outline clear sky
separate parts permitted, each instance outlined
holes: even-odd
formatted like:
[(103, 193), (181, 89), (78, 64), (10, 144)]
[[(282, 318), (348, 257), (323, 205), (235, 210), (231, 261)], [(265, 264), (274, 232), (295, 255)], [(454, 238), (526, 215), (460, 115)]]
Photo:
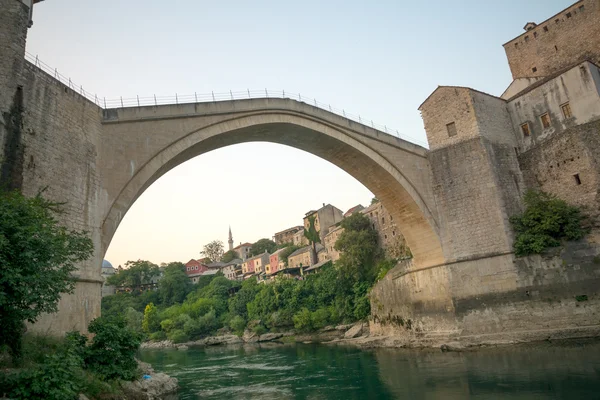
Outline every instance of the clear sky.
[[(452, 1), (448, 0), (414, 1), (293, 1), (115, 0), (47, 0), (36, 5), (26, 49), (97, 96), (110, 98), (219, 92), (265, 88), (299, 93), (391, 127), (410, 137), (425, 141), (423, 125), (417, 107), (439, 85), (469, 86), (499, 96), (512, 80), (501, 44), (521, 34), (526, 21), (541, 22), (574, 2), (561, 0)], [(369, 204), (372, 194), (351, 176), (324, 160), (292, 148), (266, 143), (253, 143), (228, 147), (197, 157), (169, 172), (149, 188), (126, 214), (105, 257), (116, 266), (130, 259), (148, 259), (154, 262), (183, 261), (199, 257), (202, 246), (214, 238), (227, 242), (227, 228), (231, 225), (236, 243), (256, 240), (302, 222), (303, 213), (328, 202), (345, 211), (356, 203)], [(263, 155), (248, 165), (247, 153)]]

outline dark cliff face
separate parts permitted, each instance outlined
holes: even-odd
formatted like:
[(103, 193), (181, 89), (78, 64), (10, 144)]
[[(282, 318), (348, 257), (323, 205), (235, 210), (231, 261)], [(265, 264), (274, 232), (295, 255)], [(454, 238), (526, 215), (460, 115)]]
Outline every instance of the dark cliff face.
[(18, 87), (14, 96), (10, 110), (3, 115), (5, 123), (4, 130), (6, 136), (4, 142), (4, 146), (0, 160), (0, 185), (10, 190), (21, 190), (23, 183), (24, 147), (22, 138), (23, 124), (23, 115), (24, 111), (23, 104), (23, 91), (22, 87)]

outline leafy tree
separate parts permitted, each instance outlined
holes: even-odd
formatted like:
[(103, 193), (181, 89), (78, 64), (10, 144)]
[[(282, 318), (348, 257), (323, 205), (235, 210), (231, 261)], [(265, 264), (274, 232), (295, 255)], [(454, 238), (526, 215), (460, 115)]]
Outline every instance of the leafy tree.
[(142, 323), (142, 328), (145, 333), (149, 334), (160, 330), (160, 318), (158, 310), (153, 303), (149, 303), (146, 307), (144, 313)]
[(41, 313), (55, 313), (62, 293), (73, 293), (75, 282), (71, 274), (77, 270), (77, 265), (91, 256), (93, 249), (93, 244), (87, 233), (72, 230), (59, 226), (55, 214), (61, 212), (60, 204), (44, 199), (40, 194), (29, 199), (16, 191), (8, 192), (0, 191), (0, 345), (7, 344), (16, 363), (21, 357), (21, 340), (25, 321), (35, 322)]
[(115, 379), (132, 380), (136, 377), (137, 363), (135, 359), (135, 355), (140, 345), (140, 339), (139, 335), (132, 331), (127, 329), (124, 320), (120, 319), (109, 319), (100, 317), (90, 323), (88, 329), (94, 336), (91, 345), (85, 349), (85, 362), (87, 367), (107, 380)]
[(380, 200), (376, 197), (373, 197), (371, 201), (371, 205), (378, 203), (379, 203)]
[(139, 289), (144, 284), (149, 284), (155, 276), (159, 276), (160, 271), (157, 265), (145, 260), (138, 260), (136, 261), (129, 261), (125, 264), (125, 268), (107, 279), (107, 284), (118, 286), (125, 286), (134, 289)]
[(251, 247), (250, 252), (250, 256), (255, 256), (267, 252), (270, 254), (274, 252), (278, 248), (275, 242), (267, 238), (263, 238), (254, 243)]
[(309, 226), (307, 227), (309, 228), (304, 230), (304, 235), (309, 242), (312, 248), (312, 259), (314, 263), (318, 263), (318, 254), (316, 248), (316, 244), (321, 242), (320, 238), (319, 233), (316, 229), (315, 224), (316, 218), (315, 214), (308, 217)]
[(209, 259), (214, 262), (215, 261), (221, 260), (224, 254), (224, 246), (222, 241), (218, 240), (214, 240), (204, 246), (202, 251), (200, 252), (204, 257)]
[(158, 293), (163, 305), (170, 305), (183, 302), (188, 294), (193, 290), (193, 284), (190, 280), (185, 272), (185, 265), (179, 262), (172, 262), (167, 265), (164, 270), (164, 274), (158, 284)]
[(375, 267), (382, 254), (381, 250), (378, 245), (378, 236), (375, 230), (373, 229), (369, 220), (364, 214), (356, 213), (349, 217), (342, 220), (341, 224), (344, 229), (337, 240), (334, 248), (341, 253), (339, 259), (336, 264), (340, 270), (340, 272), (353, 282), (360, 281), (367, 281), (372, 283), (375, 277)]
[(521, 256), (543, 252), (546, 248), (559, 246), (561, 240), (578, 240), (582, 238), (588, 233), (588, 229), (583, 227), (584, 217), (578, 208), (570, 205), (553, 195), (548, 193), (529, 190), (524, 197), (525, 211), (522, 215), (511, 217), (511, 221), (516, 235), (514, 246), (516, 255)]
[(238, 253), (234, 250), (230, 250), (226, 252), (225, 252), (221, 258), (221, 262), (229, 263), (230, 262), (235, 259), (239, 259), (240, 258)]

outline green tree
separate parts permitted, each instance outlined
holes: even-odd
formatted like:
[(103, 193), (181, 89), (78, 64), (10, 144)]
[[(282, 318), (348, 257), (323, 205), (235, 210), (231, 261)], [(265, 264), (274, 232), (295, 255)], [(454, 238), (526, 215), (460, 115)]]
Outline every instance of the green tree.
[(230, 262), (235, 259), (239, 259), (240, 258), (238, 253), (234, 250), (230, 250), (226, 252), (225, 252), (221, 258), (221, 262), (229, 263)]
[(255, 256), (264, 253), (265, 251), (270, 254), (274, 252), (277, 248), (277, 246), (275, 242), (267, 238), (263, 238), (254, 243), (251, 247), (250, 252), (250, 256)]
[(159, 275), (160, 271), (157, 265), (145, 260), (139, 260), (135, 261), (128, 261), (125, 265), (124, 269), (107, 279), (107, 284), (118, 286), (125, 286), (134, 289), (139, 289), (142, 284), (147, 284), (151, 282), (153, 278)]
[(516, 255), (521, 256), (539, 253), (550, 247), (555, 247), (560, 245), (561, 240), (579, 240), (587, 234), (588, 229), (583, 227), (584, 217), (578, 208), (570, 205), (553, 195), (543, 192), (528, 190), (524, 196), (525, 212), (521, 215), (515, 216), (510, 219), (516, 234), (514, 245)]
[(41, 313), (49, 313), (56, 312), (59, 299), (63, 293), (73, 293), (75, 282), (71, 274), (78, 269), (78, 264), (92, 256), (93, 244), (87, 233), (72, 230), (59, 226), (55, 215), (61, 212), (60, 204), (44, 199), (40, 193), (30, 199), (15, 191), (10, 192), (0, 191), (0, 345), (7, 344), (12, 356), (18, 363), (21, 355), (21, 340), (25, 321), (35, 322)]
[(371, 205), (378, 203), (379, 203), (380, 200), (376, 197), (373, 197), (371, 201)]
[(342, 220), (341, 225), (344, 229), (337, 240), (334, 248), (341, 253), (339, 259), (336, 264), (342, 274), (349, 278), (351, 282), (364, 281), (372, 283), (375, 277), (377, 262), (381, 259), (382, 253), (378, 245), (378, 236), (375, 230), (373, 229), (369, 220), (364, 214), (356, 213), (349, 217)]
[(309, 224), (308, 229), (304, 229), (304, 235), (310, 243), (312, 250), (312, 259), (314, 263), (318, 263), (318, 254), (316, 248), (316, 244), (321, 242), (319, 234), (315, 226), (316, 217), (314, 214), (308, 217)]
[(193, 290), (193, 284), (190, 280), (185, 272), (185, 265), (180, 262), (172, 262), (165, 267), (163, 276), (158, 283), (158, 291), (159, 297), (163, 305), (170, 305), (183, 302), (188, 294)]
[(224, 254), (224, 246), (222, 241), (218, 240), (214, 240), (204, 246), (203, 249), (200, 253), (206, 258), (207, 258), (212, 262), (220, 261)]
[(144, 313), (142, 323), (142, 328), (145, 333), (149, 334), (160, 330), (161, 325), (160, 324), (160, 317), (159, 312), (157, 308), (153, 303), (149, 303), (146, 307)]

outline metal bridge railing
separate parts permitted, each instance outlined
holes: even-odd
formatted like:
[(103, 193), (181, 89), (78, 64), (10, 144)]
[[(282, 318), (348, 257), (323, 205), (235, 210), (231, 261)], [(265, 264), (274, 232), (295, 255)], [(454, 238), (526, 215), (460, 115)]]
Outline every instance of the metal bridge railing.
[(372, 119), (365, 118), (358, 114), (352, 114), (343, 109), (333, 107), (329, 104), (321, 102), (313, 98), (296, 93), (288, 92), (284, 90), (268, 90), (268, 89), (219, 92), (189, 94), (185, 95), (175, 94), (171, 96), (151, 96), (121, 97), (117, 99), (107, 99), (87, 91), (80, 85), (75, 84), (71, 79), (59, 73), (57, 69), (51, 67), (32, 54), (27, 52), (26, 59), (37, 67), (49, 74), (68, 87), (104, 109), (116, 108), (178, 104), (235, 100), (266, 98), (294, 99), (344, 117), (354, 121), (421, 146), (428, 147), (427, 142), (402, 134), (397, 130), (389, 128), (385, 125), (374, 123)]

